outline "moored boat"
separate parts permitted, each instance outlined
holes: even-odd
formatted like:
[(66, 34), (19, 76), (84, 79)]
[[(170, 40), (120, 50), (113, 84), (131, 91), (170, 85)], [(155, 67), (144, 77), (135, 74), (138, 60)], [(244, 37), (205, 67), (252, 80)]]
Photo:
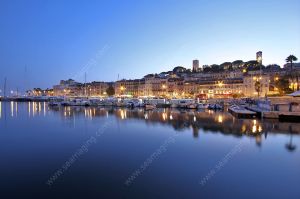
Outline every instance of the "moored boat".
[(147, 110), (151, 110), (156, 108), (156, 106), (152, 104), (145, 104), (145, 109)]
[(186, 104), (186, 108), (191, 109), (197, 109), (197, 104), (196, 103), (192, 103), (187, 105)]
[(198, 103), (197, 106), (198, 109), (207, 109), (209, 105), (207, 104), (202, 103)]
[(224, 108), (219, 104), (209, 104), (208, 107), (208, 109), (220, 110)]

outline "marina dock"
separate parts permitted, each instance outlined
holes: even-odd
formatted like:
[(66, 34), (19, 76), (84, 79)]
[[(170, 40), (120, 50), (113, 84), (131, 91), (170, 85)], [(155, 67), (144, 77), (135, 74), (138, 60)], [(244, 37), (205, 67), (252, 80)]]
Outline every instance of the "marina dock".
[(232, 108), (228, 108), (228, 112), (229, 112), (234, 116), (238, 118), (255, 118), (257, 114), (256, 113), (256, 112), (245, 109), (238, 109)]
[(300, 122), (300, 112), (280, 112), (278, 117), (279, 121), (290, 122)]

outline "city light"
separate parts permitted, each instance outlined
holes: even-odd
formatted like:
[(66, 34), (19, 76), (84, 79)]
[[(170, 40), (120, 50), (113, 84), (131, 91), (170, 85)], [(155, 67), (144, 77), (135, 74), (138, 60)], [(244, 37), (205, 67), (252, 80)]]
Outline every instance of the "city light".
[(1, 176), (2, 194), (15, 198), (34, 198), (33, 194), (49, 198), (113, 198), (207, 198), (265, 198), (280, 199), (299, 198), (300, 128), (300, 55), (299, 40), (300, 0), (246, 1), (96, 1), (18, 1), (0, 0), (0, 41), (1, 51), (0, 106)]
[(12, 100), (10, 104), (11, 110), (11, 117), (14, 117), (14, 102)]
[(218, 84), (219, 87), (222, 87), (224, 85), (222, 81), (219, 81)]
[(167, 115), (164, 111), (162, 114), (162, 115), (164, 122), (167, 118)]
[(223, 121), (223, 117), (224, 116), (220, 115), (218, 117), (218, 123), (222, 123)]

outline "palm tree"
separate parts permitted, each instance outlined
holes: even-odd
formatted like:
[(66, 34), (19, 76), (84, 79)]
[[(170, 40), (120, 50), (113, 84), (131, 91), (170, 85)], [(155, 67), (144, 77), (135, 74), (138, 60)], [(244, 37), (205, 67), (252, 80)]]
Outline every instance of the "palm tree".
[[(293, 62), (294, 62), (298, 60), (296, 56), (292, 55), (290, 55), (286, 58), (286, 62), (289, 63), (290, 63), (290, 75), (289, 75), (291, 78), (293, 82), (295, 77), (297, 83), (300, 81), (298, 81), (299, 77), (299, 74), (293, 72)], [(296, 89), (299, 90), (299, 84), (297, 84), (297, 87)]]
[(261, 87), (261, 83), (258, 81), (256, 81), (255, 84), (255, 89), (258, 95), (258, 99), (260, 97)]
[(291, 133), (290, 138), (289, 144), (288, 142), (285, 146), (287, 150), (291, 152), (295, 150), (296, 148), (296, 144), (295, 146), (292, 142), (293, 136)]
[(296, 56), (292, 55), (290, 55), (286, 58), (286, 62), (289, 63), (290, 63), (291, 71), (293, 70), (293, 62), (297, 61), (298, 60)]

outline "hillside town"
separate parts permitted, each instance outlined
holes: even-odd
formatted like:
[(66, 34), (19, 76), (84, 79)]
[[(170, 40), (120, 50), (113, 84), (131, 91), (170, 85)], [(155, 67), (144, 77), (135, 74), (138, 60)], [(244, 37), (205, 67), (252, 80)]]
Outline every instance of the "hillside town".
[(173, 70), (154, 74), (149, 74), (140, 79), (122, 79), (115, 82), (108, 82), (96, 81), (85, 83), (76, 82), (74, 79), (61, 80), (58, 85), (54, 85), (52, 89), (44, 89), (36, 88), (26, 93), (31, 96), (61, 96), (74, 97), (78, 96), (93, 97), (106, 97), (110, 96), (123, 97), (145, 97), (178, 98), (198, 98), (202, 99), (219, 98), (261, 97), (272, 96), (281, 96), (299, 90), (300, 63), (293, 63), (298, 59), (292, 55), (285, 59), (287, 63), (282, 67), (276, 64), (264, 66), (263, 63), (262, 51), (256, 52), (256, 60), (252, 60), (245, 62), (238, 60), (231, 62), (225, 62), (220, 65), (204, 65), (200, 67), (199, 60), (192, 60), (192, 68), (186, 68), (182, 66), (176, 66)]

